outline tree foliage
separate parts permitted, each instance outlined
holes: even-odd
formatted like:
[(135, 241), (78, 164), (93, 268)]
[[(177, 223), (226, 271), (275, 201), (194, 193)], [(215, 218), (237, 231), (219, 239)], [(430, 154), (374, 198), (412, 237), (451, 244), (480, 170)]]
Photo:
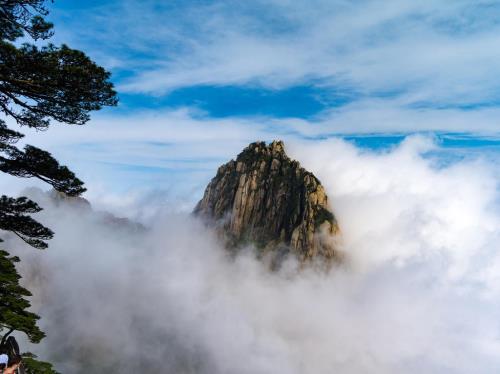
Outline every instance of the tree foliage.
[(10, 231), (28, 244), (36, 248), (45, 249), (48, 244), (44, 241), (52, 238), (53, 232), (32, 218), (29, 214), (40, 212), (41, 208), (34, 202), (25, 197), (13, 198), (4, 195), (0, 197), (0, 229), (6, 231)]
[[(44, 18), (48, 13), (45, 0), (0, 0), (0, 171), (16, 177), (40, 179), (59, 191), (71, 196), (77, 196), (85, 191), (83, 184), (67, 167), (62, 165), (48, 152), (31, 145), (26, 145), (21, 149), (15, 145), (25, 136), (8, 126), (7, 122), (44, 131), (54, 122), (83, 126), (89, 119), (89, 112), (117, 104), (116, 93), (110, 80), (110, 73), (96, 64), (81, 51), (72, 49), (65, 45), (57, 46), (49, 43), (43, 46), (26, 43), (19, 43), (19, 39), (39, 41), (49, 39), (53, 34), (53, 25)], [(0, 249), (0, 333), (15, 331), (25, 332), (31, 342), (38, 342), (45, 336), (36, 324), (39, 317), (28, 310), (30, 292), (18, 284), (20, 277), (14, 264), (20, 259)], [(14, 198), (2, 195), (0, 199), (0, 230), (9, 231), (33, 247), (43, 249), (47, 247), (47, 242), (54, 234), (30, 216), (42, 210), (37, 204), (25, 197)], [(25, 359), (26, 364), (31, 366), (27, 373), (56, 373), (49, 364), (36, 360), (33, 355)]]
[(89, 111), (101, 109), (102, 105), (114, 105), (116, 101), (112, 85), (108, 80), (110, 74), (94, 63), (81, 51), (71, 49), (65, 45), (58, 47), (51, 44), (40, 48), (34, 45), (24, 44), (19, 48), (8, 42), (0, 42), (0, 108), (3, 112), (16, 120), (19, 124), (39, 129), (43, 129), (49, 126), (51, 119), (70, 124), (83, 124), (89, 120)]
[(10, 330), (22, 331), (27, 335), (32, 342), (38, 342), (46, 335), (37, 327), (36, 322), (40, 317), (26, 310), (30, 307), (30, 302), (25, 298), (32, 295), (29, 291), (19, 285), (20, 274), (19, 276), (14, 263), (19, 262), (19, 258), (15, 256), (10, 256), (8, 252), (0, 250), (0, 314), (1, 318), (0, 323), (3, 328)]
[(2, 0), (0, 4), (0, 40), (14, 41), (18, 38), (22, 37), (26, 34), (35, 40), (40, 39), (45, 39), (50, 38), (53, 34), (52, 30), (53, 24), (44, 20), (43, 16), (47, 15), (48, 11), (44, 5), (44, 0)]
[(31, 353), (25, 353), (22, 355), (23, 359), (23, 366), (27, 374), (60, 374), (54, 370), (51, 364), (47, 362), (37, 360), (37, 356)]
[(3, 155), (0, 155), (0, 171), (10, 174), (14, 176), (27, 178), (34, 177), (39, 179), (51, 185), (57, 190), (63, 192), (67, 195), (72, 196), (78, 196), (86, 190), (83, 186), (83, 182), (78, 179), (66, 166), (62, 166), (47, 152), (31, 145), (26, 145), (22, 151), (15, 147), (7, 146), (3, 151)]

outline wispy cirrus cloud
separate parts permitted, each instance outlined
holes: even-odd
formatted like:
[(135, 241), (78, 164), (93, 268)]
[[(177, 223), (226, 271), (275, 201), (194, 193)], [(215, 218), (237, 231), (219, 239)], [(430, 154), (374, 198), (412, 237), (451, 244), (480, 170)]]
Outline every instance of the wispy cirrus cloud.
[[(89, 2), (82, 6), (57, 2), (51, 14), (57, 27), (56, 41), (68, 43), (87, 52), (100, 63), (112, 70), (114, 80), (122, 99), (121, 111), (139, 112), (145, 108), (168, 111), (184, 107), (204, 109), (207, 117), (255, 117), (307, 119), (314, 123), (309, 132), (324, 125), (331, 132), (365, 132), (369, 126), (371, 132), (410, 131), (478, 131), (499, 132), (495, 114), (500, 104), (500, 51), (500, 4), (495, 1), (453, 1), (367, 0), (354, 2), (340, 1), (295, 1), (277, 0), (242, 2), (229, 0), (168, 2), (127, 0), (123, 1), (110, 0), (105, 2)], [(287, 121), (293, 132), (293, 121)]]
[(409, 102), (474, 103), (498, 99), (498, 86), (500, 27), (499, 4), (493, 1), (362, 1), (356, 2), (334, 1), (259, 1), (248, 3), (229, 1), (203, 1), (163, 4), (153, 1), (128, 0), (94, 8), (91, 21), (99, 26), (95, 29), (88, 29), (79, 37), (82, 42), (99, 41), (107, 50), (122, 58), (121, 67), (132, 72), (117, 84), (121, 91), (162, 94), (180, 87), (199, 85), (242, 85), (255, 84), (276, 89), (308, 82), (326, 87), (345, 87), (359, 91), (360, 95), (377, 95), (388, 92), (397, 93)]

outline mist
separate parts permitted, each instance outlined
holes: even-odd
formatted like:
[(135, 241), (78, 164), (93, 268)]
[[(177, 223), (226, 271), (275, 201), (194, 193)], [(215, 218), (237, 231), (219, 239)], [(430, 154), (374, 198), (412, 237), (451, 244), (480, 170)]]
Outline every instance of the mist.
[(500, 285), (498, 165), (476, 155), (445, 163), (437, 154), (442, 150), (430, 138), (414, 136), (387, 151), (370, 152), (338, 139), (312, 143), (302, 142), (287, 144), (287, 152), (322, 181), (342, 231), (338, 246), (345, 256), (346, 262), (327, 273), (312, 266), (302, 270), (291, 257), (278, 271), (271, 272), (266, 264), (256, 259), (250, 247), (235, 258), (228, 256), (213, 232), (185, 211), (142, 199), (140, 207), (128, 200), (120, 209), (131, 220), (141, 219), (147, 230), (139, 230), (123, 221), (115, 222), (100, 213), (68, 204), (55, 204), (47, 195), (36, 191), (29, 192), (45, 209), (35, 217), (56, 232), (48, 250), (39, 252), (10, 237), (5, 247), (22, 258), (19, 268), (25, 286), (33, 292), (33, 310), (41, 316), (40, 325), (47, 335), (40, 345), (22, 345), (53, 363), (61, 373), (239, 373), (327, 374), (332, 373), (489, 373), (500, 366), (500, 322), (498, 318)]

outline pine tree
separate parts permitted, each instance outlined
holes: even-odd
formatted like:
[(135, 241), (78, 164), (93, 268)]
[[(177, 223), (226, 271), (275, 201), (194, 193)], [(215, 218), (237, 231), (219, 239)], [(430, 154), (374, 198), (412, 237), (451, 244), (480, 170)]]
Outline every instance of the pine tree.
[[(47, 129), (52, 121), (75, 125), (84, 125), (89, 119), (89, 112), (117, 104), (116, 93), (110, 80), (110, 73), (96, 64), (82, 52), (63, 45), (59, 47), (49, 43), (44, 46), (16, 42), (21, 38), (39, 41), (49, 39), (53, 34), (53, 25), (44, 19), (48, 12), (44, 0), (0, 0), (0, 171), (16, 177), (40, 179), (59, 191), (71, 196), (78, 196), (86, 190), (82, 183), (67, 167), (62, 165), (48, 152), (28, 144), (22, 150), (15, 145), (25, 135), (8, 127), (6, 121), (7, 117), (19, 125), (41, 130)], [(45, 336), (36, 323), (40, 317), (26, 310), (31, 306), (27, 298), (32, 294), (18, 283), (20, 278), (15, 266), (19, 259), (0, 249), (0, 332), (5, 337), (13, 331), (23, 331), (32, 342), (38, 342)], [(11, 232), (31, 246), (42, 250), (48, 246), (46, 241), (52, 238), (53, 232), (30, 216), (42, 210), (36, 203), (25, 197), (14, 198), (3, 195), (0, 199), (0, 230)], [(49, 364), (38, 361), (32, 356), (27, 359), (31, 366), (30, 373), (55, 373)]]
[(36, 314), (26, 311), (30, 306), (30, 302), (25, 298), (32, 295), (29, 291), (19, 285), (20, 274), (19, 276), (14, 263), (19, 262), (19, 258), (15, 256), (10, 256), (8, 252), (0, 250), (0, 303), (1, 327), (8, 329), (10, 333), (15, 330), (24, 332), (32, 342), (38, 342), (46, 335), (37, 327), (36, 322), (39, 318)]

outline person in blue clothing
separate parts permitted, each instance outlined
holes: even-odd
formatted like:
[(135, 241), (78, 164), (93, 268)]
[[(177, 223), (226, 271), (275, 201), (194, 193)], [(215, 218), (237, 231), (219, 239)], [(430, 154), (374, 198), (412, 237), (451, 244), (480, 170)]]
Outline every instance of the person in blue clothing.
[(2, 352), (1, 354), (0, 352), (0, 373), (3, 373), (3, 370), (7, 367), (8, 363), (8, 356), (7, 354)]
[(7, 368), (3, 370), (3, 374), (15, 374), (20, 365), (21, 365), (22, 359), (20, 355), (15, 355), (17, 356), (12, 357), (9, 361)]
[(7, 335), (3, 337), (0, 346), (0, 374), (5, 374), (24, 373), (24, 369), (21, 366), (22, 357), (21, 357), (18, 344), (15, 338)]

